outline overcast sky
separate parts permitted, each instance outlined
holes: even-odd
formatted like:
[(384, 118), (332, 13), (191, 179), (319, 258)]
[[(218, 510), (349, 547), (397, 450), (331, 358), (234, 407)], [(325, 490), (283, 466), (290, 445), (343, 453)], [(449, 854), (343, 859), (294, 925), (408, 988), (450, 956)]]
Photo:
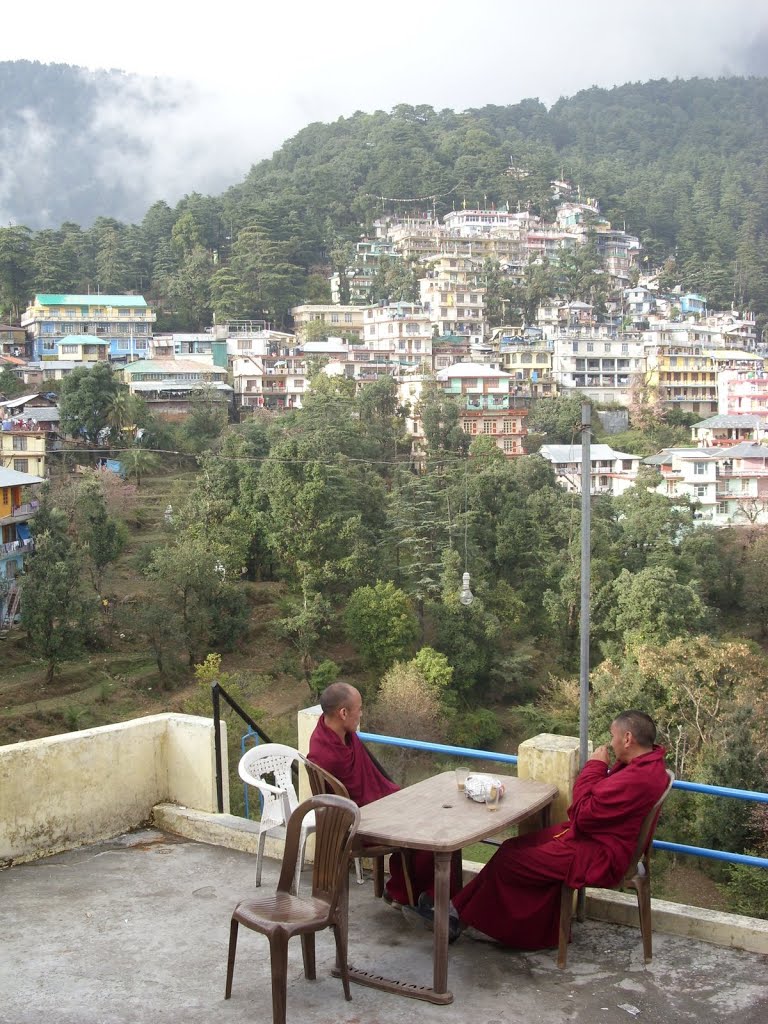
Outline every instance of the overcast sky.
[[(201, 11), (191, 0), (133, 0), (128, 4), (107, 4), (102, 0), (38, 0), (32, 5), (5, 4), (0, 42), (0, 60), (26, 59), (122, 70), (175, 79), (185, 100), (170, 121), (143, 127), (160, 149), (175, 148), (176, 160), (157, 157), (156, 180), (170, 192), (206, 186), (213, 161), (227, 184), (240, 180), (250, 164), (267, 155), (310, 121), (330, 121), (358, 110), (389, 109), (399, 102), (463, 109), (488, 103), (503, 104), (534, 96), (549, 104), (584, 88), (659, 78), (768, 73), (768, 3), (764, 0), (554, 0), (542, 3), (525, 0), (443, 0), (440, 4), (408, 0), (282, 0), (218, 0)], [(125, 120), (131, 109), (105, 110), (105, 125)]]

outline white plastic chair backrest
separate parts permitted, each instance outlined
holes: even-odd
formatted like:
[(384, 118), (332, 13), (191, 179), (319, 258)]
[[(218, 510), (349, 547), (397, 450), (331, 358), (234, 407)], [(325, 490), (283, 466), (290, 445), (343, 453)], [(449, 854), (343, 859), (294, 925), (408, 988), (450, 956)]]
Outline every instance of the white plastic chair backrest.
[[(292, 777), (292, 764), (303, 759), (299, 751), (287, 745), (275, 743), (258, 745), (245, 753), (238, 764), (238, 773), (243, 781), (259, 789), (263, 797), (262, 824), (287, 824), (288, 819), (299, 803)], [(269, 782), (264, 776), (273, 776), (273, 782)], [(275, 786), (279, 791), (275, 793), (270, 789)]]

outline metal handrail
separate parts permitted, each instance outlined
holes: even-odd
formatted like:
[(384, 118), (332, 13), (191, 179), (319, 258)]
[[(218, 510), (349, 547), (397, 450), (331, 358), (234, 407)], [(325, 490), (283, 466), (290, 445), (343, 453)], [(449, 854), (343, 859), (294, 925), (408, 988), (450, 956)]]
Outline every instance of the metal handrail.
[(217, 681), (211, 684), (211, 691), (213, 711), (217, 807), (219, 814), (224, 812), (221, 734), (221, 715), (220, 698), (224, 699), (235, 712), (263, 742), (268, 743), (272, 742), (255, 721), (227, 692)]
[[(490, 760), (508, 763), (518, 763), (518, 756), (493, 752), (363, 732), (358, 735), (364, 741), (386, 745), (480, 760)], [(672, 852), (764, 868), (768, 868), (768, 858), (692, 846), (654, 839), (652, 844), (654, 848)], [(679, 780), (674, 780), (672, 788), (704, 794), (768, 804), (768, 793), (733, 788)]]

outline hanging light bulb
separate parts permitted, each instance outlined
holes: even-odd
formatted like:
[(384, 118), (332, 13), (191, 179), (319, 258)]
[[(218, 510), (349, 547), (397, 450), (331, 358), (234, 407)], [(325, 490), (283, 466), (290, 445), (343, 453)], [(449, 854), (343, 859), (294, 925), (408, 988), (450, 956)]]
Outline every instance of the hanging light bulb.
[(459, 599), (463, 606), (470, 606), (474, 600), (474, 596), (470, 589), (470, 574), (464, 571), (462, 579), (462, 587)]

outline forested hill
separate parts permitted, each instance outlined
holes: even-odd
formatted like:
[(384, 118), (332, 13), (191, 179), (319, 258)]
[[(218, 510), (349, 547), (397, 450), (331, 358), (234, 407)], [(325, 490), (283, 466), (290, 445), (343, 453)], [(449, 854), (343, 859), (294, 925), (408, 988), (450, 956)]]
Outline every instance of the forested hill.
[(660, 81), (622, 86), (609, 90), (594, 88), (557, 102), (550, 110), (536, 100), (457, 113), (400, 105), (390, 113), (358, 114), (330, 125), (312, 124), (284, 145), (273, 158), (254, 167), (243, 185), (226, 197), (242, 211), (262, 208), (269, 197), (286, 219), (304, 215), (317, 235), (323, 236), (324, 218), (330, 216), (337, 228), (352, 230), (374, 212), (427, 208), (430, 204), (376, 203), (375, 194), (396, 199), (438, 195), (438, 213), (454, 206), (509, 202), (511, 208), (529, 203), (542, 212), (551, 204), (550, 181), (563, 175), (580, 186), (582, 195), (598, 198), (603, 213), (617, 225), (640, 235), (651, 264), (676, 254), (683, 277), (721, 305), (733, 300), (766, 304), (768, 208), (768, 78), (716, 80)]
[[(210, 317), (261, 316), (282, 324), (291, 305), (301, 301), (323, 301), (327, 271), (344, 267), (351, 245), (381, 212), (448, 211), (452, 206), (510, 203), (545, 213), (553, 211), (550, 180), (564, 176), (579, 186), (582, 196), (599, 199), (602, 212), (617, 225), (641, 236), (650, 266), (675, 257), (675, 278), (706, 295), (713, 306), (740, 305), (768, 315), (768, 78), (733, 78), (717, 80), (663, 81), (584, 91), (548, 109), (537, 100), (460, 112), (400, 104), (390, 112), (358, 113), (330, 124), (310, 124), (221, 196), (188, 195), (172, 209), (148, 193), (142, 222), (129, 227), (110, 219), (116, 211), (101, 199), (78, 218), (94, 227), (81, 232), (72, 224), (25, 239), (0, 238), (0, 311), (11, 311), (34, 290), (142, 291), (160, 308), (162, 326), (190, 329), (210, 324)], [(63, 195), (78, 179), (86, 197), (88, 178), (64, 161), (51, 167)], [(0, 81), (5, 112), (11, 103)], [(14, 280), (2, 268), (14, 264)], [(74, 93), (66, 107), (77, 108)]]

